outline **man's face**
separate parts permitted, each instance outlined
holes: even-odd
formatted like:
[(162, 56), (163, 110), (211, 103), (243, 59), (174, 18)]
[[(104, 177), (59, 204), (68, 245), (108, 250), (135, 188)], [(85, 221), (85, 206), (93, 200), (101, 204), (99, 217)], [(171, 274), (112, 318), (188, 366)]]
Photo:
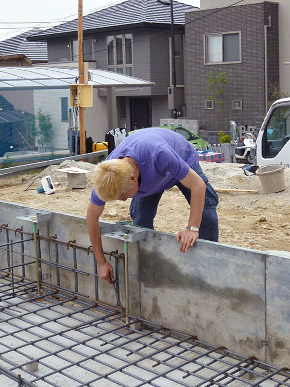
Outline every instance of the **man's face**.
[(132, 197), (136, 195), (138, 190), (138, 179), (135, 175), (131, 175), (130, 186), (130, 187), (127, 191), (120, 194), (117, 200), (126, 201), (127, 199)]

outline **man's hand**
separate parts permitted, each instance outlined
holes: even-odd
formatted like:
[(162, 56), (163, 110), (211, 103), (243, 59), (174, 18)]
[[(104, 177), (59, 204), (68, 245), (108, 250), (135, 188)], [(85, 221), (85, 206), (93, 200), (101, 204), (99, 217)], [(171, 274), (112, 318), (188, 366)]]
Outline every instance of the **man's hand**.
[(100, 264), (98, 264), (98, 273), (100, 277), (101, 278), (107, 281), (108, 283), (112, 284), (114, 280), (114, 275), (112, 266), (106, 261), (104, 263)]
[(199, 235), (197, 231), (185, 230), (184, 231), (180, 231), (176, 236), (176, 239), (178, 243), (180, 240), (180, 251), (184, 253), (185, 252), (189, 249), (189, 247), (194, 245)]

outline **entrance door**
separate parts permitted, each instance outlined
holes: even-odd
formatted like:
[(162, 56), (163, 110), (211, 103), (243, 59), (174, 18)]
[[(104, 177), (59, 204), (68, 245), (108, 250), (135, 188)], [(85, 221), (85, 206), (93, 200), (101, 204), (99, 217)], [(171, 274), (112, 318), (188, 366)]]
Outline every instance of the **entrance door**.
[(134, 98), (130, 99), (130, 106), (131, 126), (131, 130), (139, 129), (149, 127), (153, 126), (152, 125), (152, 117), (151, 102), (151, 98)]

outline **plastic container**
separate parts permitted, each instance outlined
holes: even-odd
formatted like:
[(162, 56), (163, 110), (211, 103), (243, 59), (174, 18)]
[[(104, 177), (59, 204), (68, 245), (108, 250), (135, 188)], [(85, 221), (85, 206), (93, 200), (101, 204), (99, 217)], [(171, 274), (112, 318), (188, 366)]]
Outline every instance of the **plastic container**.
[(108, 148), (108, 142), (96, 142), (98, 143), (93, 143), (92, 149), (93, 151), (94, 152), (102, 150), (107, 150)]
[(269, 166), (260, 167), (256, 172), (256, 173), (259, 177), (264, 193), (272, 193), (279, 192), (285, 190), (286, 186), (285, 185), (284, 166), (278, 165), (267, 165)]

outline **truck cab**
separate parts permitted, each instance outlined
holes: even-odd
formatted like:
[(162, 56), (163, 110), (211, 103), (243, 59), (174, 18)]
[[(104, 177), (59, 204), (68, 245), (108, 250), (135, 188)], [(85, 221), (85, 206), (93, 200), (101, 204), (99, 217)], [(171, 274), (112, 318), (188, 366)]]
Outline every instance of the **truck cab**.
[(278, 164), (284, 165), (286, 167), (290, 168), (290, 98), (283, 98), (274, 102), (270, 108), (264, 120), (256, 141), (256, 149), (257, 165), (261, 166), (265, 165)]

